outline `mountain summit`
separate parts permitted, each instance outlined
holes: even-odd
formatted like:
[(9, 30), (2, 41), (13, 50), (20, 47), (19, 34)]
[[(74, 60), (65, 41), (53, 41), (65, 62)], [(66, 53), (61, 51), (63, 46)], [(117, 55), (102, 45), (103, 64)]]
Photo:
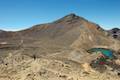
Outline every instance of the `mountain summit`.
[(83, 17), (80, 17), (73, 13), (72, 13), (70, 14), (69, 14), (62, 18), (64, 21), (64, 19), (68, 20), (72, 20), (81, 18)]
[[(106, 36), (106, 33), (108, 32), (105, 31), (98, 25), (85, 19), (74, 14), (70, 14), (66, 16), (51, 23), (43, 24), (39, 24), (27, 29), (15, 32), (8, 32), (0, 33), (0, 41), (3, 42), (3, 41), (12, 44), (16, 44), (20, 45), (25, 48), (28, 48), (28, 50), (24, 52), (31, 54), (29, 53), (35, 53), (33, 49), (32, 51), (31, 47), (38, 47), (36, 48), (35, 48), (38, 55), (42, 53), (54, 53), (58, 51), (60, 51), (67, 48), (77, 49), (82, 49), (80, 48), (86, 49), (90, 48), (94, 46), (114, 47), (109, 45), (114, 43), (111, 38)], [(31, 49), (30, 52), (29, 51), (30, 48)]]
[(80, 18), (80, 17), (73, 13), (67, 15), (63, 18), (67, 18), (73, 20), (71, 19), (76, 19)]
[(78, 21), (83, 20), (88, 21), (82, 17), (75, 15), (77, 14), (72, 13), (70, 14), (69, 14), (60, 19), (59, 19), (54, 22), (59, 22), (57, 23), (61, 22), (72, 23), (74, 23)]

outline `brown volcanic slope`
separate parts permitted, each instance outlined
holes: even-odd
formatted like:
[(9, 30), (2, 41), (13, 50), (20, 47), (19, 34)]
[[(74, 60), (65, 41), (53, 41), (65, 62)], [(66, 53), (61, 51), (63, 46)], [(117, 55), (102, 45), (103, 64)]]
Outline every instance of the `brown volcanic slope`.
[[(43, 54), (44, 55), (52, 53), (60, 52), (64, 50), (73, 49), (78, 49), (76, 50), (82, 49), (86, 49), (97, 46), (108, 47), (117, 49), (117, 47), (113, 45), (118, 43), (117, 42), (117, 41), (106, 36), (106, 32), (98, 25), (91, 22), (85, 19), (74, 14), (70, 14), (58, 20), (51, 23), (46, 24), (36, 25), (28, 29), (16, 32), (1, 32), (0, 35), (0, 39), (1, 43), (6, 43), (8, 44), (4, 44), (6, 45), (1, 44), (1, 47), (2, 49), (7, 46), (11, 46), (11, 45), (15, 47), (16, 45), (17, 49), (19, 49), (24, 48), (23, 53), (30, 54), (35, 54), (39, 55)], [(12, 50), (11, 47), (10, 49)], [(111, 45), (112, 43), (112, 47)]]
[[(100, 73), (100, 72), (91, 68), (89, 64), (90, 64), (91, 60), (93, 60), (98, 56), (96, 55), (91, 55), (86, 52), (87, 49), (94, 47), (104, 47), (111, 48), (117, 51), (120, 47), (120, 42), (108, 36), (108, 33), (101, 28), (97, 25), (81, 17), (77, 16), (74, 14), (70, 14), (58, 20), (51, 23), (38, 25), (34, 26), (31, 28), (24, 30), (16, 32), (9, 32), (1, 31), (0, 34), (0, 56), (1, 54), (0, 61), (0, 80), (119, 80), (119, 76), (116, 74), (118, 74), (120, 70), (116, 70), (120, 68), (118, 68), (114, 70), (110, 66), (104, 65), (108, 68), (100, 67), (101, 68), (99, 69), (104, 71), (104, 73)], [(115, 62), (120, 65), (120, 61), (119, 59)], [(6, 56), (5, 54), (9, 54), (6, 58), (1, 57), (3, 56), (1, 55)], [(33, 56), (32, 57), (28, 56), (29, 55)], [(23, 55), (23, 54), (27, 54), (27, 55)], [(40, 58), (35, 58), (38, 57)]]

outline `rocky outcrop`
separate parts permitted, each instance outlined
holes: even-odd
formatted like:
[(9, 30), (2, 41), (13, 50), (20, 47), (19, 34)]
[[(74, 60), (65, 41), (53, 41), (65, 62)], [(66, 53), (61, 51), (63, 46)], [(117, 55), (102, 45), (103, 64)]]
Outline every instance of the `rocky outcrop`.
[(108, 31), (111, 36), (116, 39), (120, 40), (120, 29), (118, 28), (114, 28)]

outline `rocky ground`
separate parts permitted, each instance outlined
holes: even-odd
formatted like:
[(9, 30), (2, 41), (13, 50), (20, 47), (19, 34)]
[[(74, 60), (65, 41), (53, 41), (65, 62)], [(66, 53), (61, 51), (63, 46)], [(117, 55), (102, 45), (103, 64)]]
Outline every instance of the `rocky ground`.
[[(86, 62), (84, 63), (77, 62), (72, 60), (63, 58), (62, 60), (61, 58), (49, 57), (33, 58), (28, 56), (19, 54), (15, 55), (9, 54), (9, 56), (4, 59), (0, 59), (2, 60), (0, 64), (0, 80), (119, 80), (120, 78), (119, 74), (115, 71), (112, 70), (112, 68), (106, 65), (105, 71), (101, 72), (91, 67), (89, 63)], [(103, 66), (99, 66), (100, 69), (104, 69), (104, 67)], [(119, 62), (120, 64), (120, 61)]]

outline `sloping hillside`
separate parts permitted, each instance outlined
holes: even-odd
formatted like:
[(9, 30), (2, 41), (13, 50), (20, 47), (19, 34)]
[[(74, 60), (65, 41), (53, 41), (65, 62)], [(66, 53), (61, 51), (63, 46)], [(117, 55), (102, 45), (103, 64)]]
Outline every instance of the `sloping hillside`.
[[(36, 25), (32, 27), (31, 28), (16, 32), (4, 32), (0, 33), (0, 43), (5, 42), (9, 44), (14, 45), (17, 47), (22, 48), (24, 48), (23, 53), (28, 54), (33, 54), (42, 55), (40, 54), (46, 55), (52, 53), (60, 52), (61, 51), (70, 49), (82, 49), (80, 48), (86, 49), (97, 46), (108, 47), (112, 48), (117, 50), (118, 48), (116, 45), (119, 43), (113, 39), (112, 39), (105, 34), (107, 34), (100, 26), (85, 19), (74, 14), (70, 14), (62, 18), (51, 23)], [(114, 45), (115, 44), (115, 47)]]

